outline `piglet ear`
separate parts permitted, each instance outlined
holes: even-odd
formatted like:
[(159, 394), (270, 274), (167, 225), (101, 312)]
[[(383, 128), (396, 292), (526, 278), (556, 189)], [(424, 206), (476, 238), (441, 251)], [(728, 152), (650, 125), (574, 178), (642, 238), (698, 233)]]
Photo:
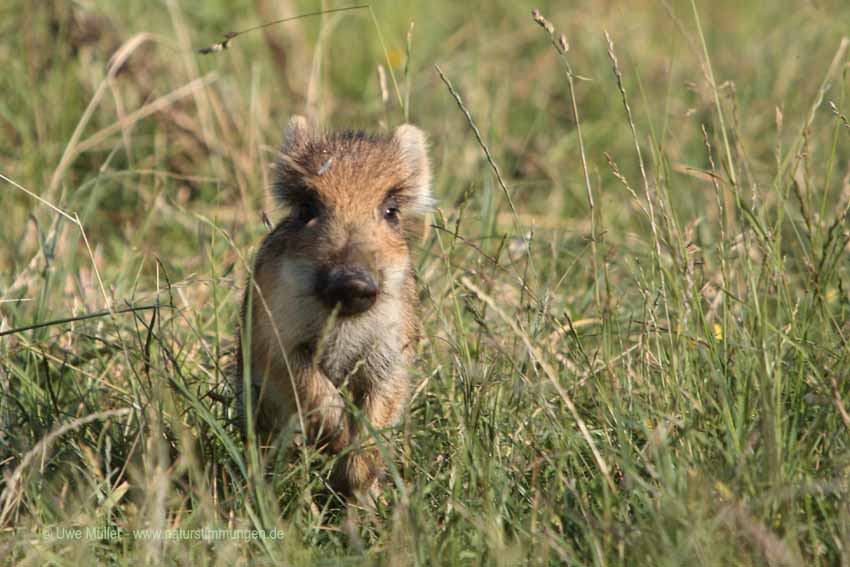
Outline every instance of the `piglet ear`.
[(409, 192), (413, 212), (422, 214), (430, 210), (433, 205), (430, 188), (431, 182), (430, 165), (427, 150), (427, 143), (425, 135), (419, 128), (409, 124), (403, 124), (394, 131), (393, 138), (400, 151), (401, 158), (407, 167), (409, 174), (408, 186), (404, 192)]
[(299, 162), (299, 154), (307, 145), (312, 134), (308, 122), (302, 115), (292, 115), (283, 131), (283, 139), (275, 166), (275, 180), (272, 192), (278, 203), (286, 204), (290, 196), (290, 191), (295, 178), (305, 179), (309, 177), (308, 173)]
[(289, 120), (284, 130), (281, 151), (285, 154), (290, 154), (299, 148), (304, 146), (309, 138), (310, 132), (309, 125), (306, 119), (300, 115), (293, 115)]

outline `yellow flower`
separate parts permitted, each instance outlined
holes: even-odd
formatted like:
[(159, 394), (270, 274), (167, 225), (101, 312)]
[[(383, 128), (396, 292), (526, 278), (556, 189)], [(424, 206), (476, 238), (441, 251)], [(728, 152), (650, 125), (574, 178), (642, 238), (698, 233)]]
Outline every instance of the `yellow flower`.
[(837, 296), (837, 292), (835, 288), (832, 288), (826, 291), (825, 297), (826, 301), (830, 303), (834, 301), (835, 300)]
[(387, 58), (388, 62), (391, 67), (396, 69), (401, 67), (404, 61), (405, 54), (403, 50), (397, 49), (390, 49), (387, 53)]
[(723, 330), (721, 325), (716, 323), (713, 326), (714, 335), (717, 341), (718, 340), (722, 340), (723, 338)]

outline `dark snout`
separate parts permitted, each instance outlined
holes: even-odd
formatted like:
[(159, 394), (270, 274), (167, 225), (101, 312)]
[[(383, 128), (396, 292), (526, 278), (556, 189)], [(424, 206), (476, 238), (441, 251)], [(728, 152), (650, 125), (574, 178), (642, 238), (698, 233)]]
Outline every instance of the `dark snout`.
[(349, 316), (362, 313), (369, 309), (376, 301), (379, 290), (378, 285), (370, 275), (360, 268), (346, 267), (334, 267), (320, 270), (317, 275), (316, 282), (316, 294), (328, 307), (333, 308), (339, 305), (339, 316)]

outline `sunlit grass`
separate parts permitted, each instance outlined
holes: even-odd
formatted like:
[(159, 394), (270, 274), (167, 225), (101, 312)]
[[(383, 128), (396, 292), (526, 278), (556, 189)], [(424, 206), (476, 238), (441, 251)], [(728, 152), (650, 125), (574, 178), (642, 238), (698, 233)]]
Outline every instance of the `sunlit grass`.
[[(251, 32), (209, 56), (196, 53), (229, 32), (343, 3), (179, 3), (16, 3), (1, 10), (5, 41), (0, 46), (0, 185), (0, 535), (3, 558), (14, 564), (263, 563), (371, 564), (832, 565), (848, 561), (850, 442), (848, 216), (850, 201), (847, 6), (843, 3), (601, 3), (374, 4), (372, 9), (328, 14)], [(407, 117), (430, 135), (438, 209), (415, 246), (424, 326), (413, 376), (418, 381), (408, 417), (395, 432), (395, 456), (377, 510), (340, 510), (322, 499), (331, 460), (291, 446), (287, 432), (265, 453), (238, 433), (227, 380), (241, 295), (255, 246), (277, 214), (266, 194), (281, 127), (294, 111), (333, 127), (393, 128)], [(216, 529), (261, 530), (280, 537), (251, 538), (232, 532), (211, 543), (199, 535)], [(530, 14), (535, 6), (553, 29), (542, 29)], [(122, 530), (111, 539), (86, 528)]]

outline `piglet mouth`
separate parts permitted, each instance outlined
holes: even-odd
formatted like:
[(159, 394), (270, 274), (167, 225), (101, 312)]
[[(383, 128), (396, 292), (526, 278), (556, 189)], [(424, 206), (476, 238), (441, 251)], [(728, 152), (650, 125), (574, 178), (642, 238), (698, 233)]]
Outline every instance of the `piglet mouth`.
[(342, 317), (352, 317), (366, 312), (376, 303), (379, 292), (379, 285), (372, 276), (362, 268), (347, 266), (320, 269), (316, 274), (315, 285), (315, 294), (324, 305), (331, 309), (338, 309), (338, 315)]

